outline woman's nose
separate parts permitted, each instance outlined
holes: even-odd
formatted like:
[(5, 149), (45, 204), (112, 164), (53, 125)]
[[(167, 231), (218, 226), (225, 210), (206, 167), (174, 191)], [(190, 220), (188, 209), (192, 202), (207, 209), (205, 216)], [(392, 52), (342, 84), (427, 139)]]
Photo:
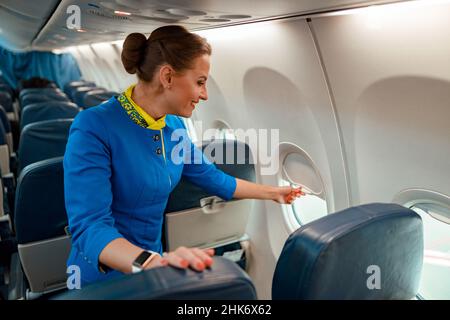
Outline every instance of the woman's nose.
[(200, 94), (200, 99), (205, 100), (205, 102), (208, 98), (208, 94), (207, 91), (206, 86), (204, 86), (201, 91)]

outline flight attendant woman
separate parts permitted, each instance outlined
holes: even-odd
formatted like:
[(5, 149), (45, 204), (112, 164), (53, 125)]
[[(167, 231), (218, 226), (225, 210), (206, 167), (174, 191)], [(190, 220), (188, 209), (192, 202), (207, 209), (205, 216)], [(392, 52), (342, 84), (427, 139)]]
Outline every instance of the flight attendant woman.
[[(67, 265), (76, 265), (80, 267), (82, 284), (103, 280), (124, 273), (136, 272), (148, 268), (167, 265), (201, 271), (213, 263), (214, 250), (181, 247), (172, 252), (162, 254), (161, 235), (164, 210), (170, 193), (183, 175), (193, 183), (226, 200), (233, 198), (269, 199), (282, 203), (289, 203), (302, 194), (301, 190), (288, 187), (275, 187), (257, 184), (235, 178), (224, 173), (210, 163), (204, 161), (200, 164), (190, 161), (178, 162), (170, 157), (177, 141), (172, 141), (172, 132), (185, 126), (178, 116), (190, 117), (197, 103), (208, 98), (206, 87), (210, 66), (211, 47), (205, 39), (179, 26), (166, 26), (154, 30), (148, 39), (143, 34), (133, 33), (128, 36), (123, 44), (122, 61), (127, 73), (137, 74), (138, 82), (119, 95), (100, 105), (82, 112), (77, 116), (72, 125), (64, 159), (64, 179), (66, 207), (72, 239), (72, 247)], [(190, 152), (194, 154), (194, 145), (189, 141)]]

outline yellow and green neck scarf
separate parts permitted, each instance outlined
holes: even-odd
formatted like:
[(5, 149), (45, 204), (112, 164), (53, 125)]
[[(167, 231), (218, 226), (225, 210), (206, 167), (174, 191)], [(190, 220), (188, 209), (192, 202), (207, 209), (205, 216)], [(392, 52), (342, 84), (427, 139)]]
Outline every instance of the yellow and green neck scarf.
[(165, 119), (166, 115), (157, 120), (153, 118), (132, 100), (131, 96), (134, 88), (136, 84), (133, 84), (120, 95), (119, 94), (118, 100), (129, 116), (131, 120), (140, 126), (146, 128), (153, 130), (160, 130), (166, 126)]

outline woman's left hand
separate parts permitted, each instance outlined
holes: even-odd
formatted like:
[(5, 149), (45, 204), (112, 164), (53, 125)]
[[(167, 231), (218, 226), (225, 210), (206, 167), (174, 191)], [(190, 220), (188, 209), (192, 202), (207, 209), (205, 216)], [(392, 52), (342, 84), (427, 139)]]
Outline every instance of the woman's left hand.
[(301, 187), (297, 188), (293, 188), (289, 186), (285, 186), (283, 187), (275, 187), (274, 193), (274, 197), (272, 200), (281, 204), (292, 204), (295, 200), (297, 198), (306, 194), (303, 192)]

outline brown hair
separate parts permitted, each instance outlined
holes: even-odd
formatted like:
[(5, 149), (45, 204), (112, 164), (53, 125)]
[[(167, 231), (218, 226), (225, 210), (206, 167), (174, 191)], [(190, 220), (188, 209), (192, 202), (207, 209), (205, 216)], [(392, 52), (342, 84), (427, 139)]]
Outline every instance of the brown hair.
[(145, 81), (150, 82), (158, 66), (168, 62), (177, 73), (191, 68), (194, 59), (205, 54), (211, 55), (211, 47), (206, 40), (198, 35), (189, 32), (183, 27), (174, 25), (172, 26), (166, 26), (155, 29), (151, 34), (148, 39), (142, 33), (133, 33), (128, 35), (124, 41), (121, 59), (126, 71), (131, 74), (136, 73), (139, 79)]

